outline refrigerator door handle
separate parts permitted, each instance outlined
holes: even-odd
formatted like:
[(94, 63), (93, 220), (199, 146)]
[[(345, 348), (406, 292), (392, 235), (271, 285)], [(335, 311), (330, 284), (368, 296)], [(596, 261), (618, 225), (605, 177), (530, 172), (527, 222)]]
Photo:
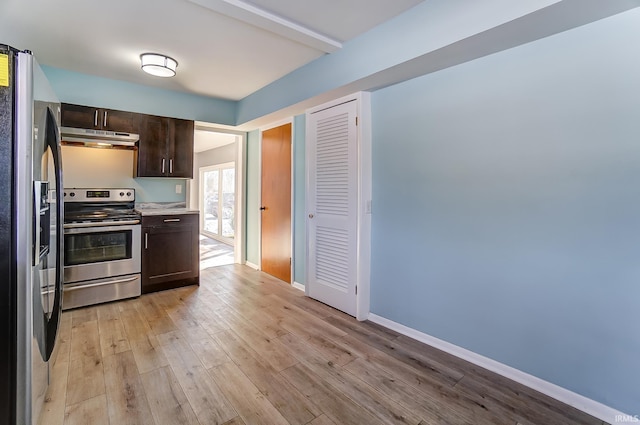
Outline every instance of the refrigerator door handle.
[(40, 230), (41, 226), (41, 218), (40, 214), (39, 207), (41, 196), (41, 182), (37, 181), (33, 181), (33, 205), (32, 209), (33, 219), (33, 236), (32, 259), (32, 265), (37, 266), (40, 262), (40, 241), (41, 234)]
[(46, 340), (46, 356), (45, 360), (49, 360), (53, 350), (58, 330), (62, 307), (63, 283), (64, 257), (63, 219), (64, 213), (63, 197), (62, 164), (60, 138), (57, 122), (53, 111), (47, 107), (46, 130), (46, 146), (51, 149), (54, 168), (55, 180), (55, 211), (56, 215), (54, 228), (56, 233), (55, 241), (50, 241), (51, 244), (55, 244), (56, 249), (55, 268), (55, 294), (50, 318), (47, 323)]

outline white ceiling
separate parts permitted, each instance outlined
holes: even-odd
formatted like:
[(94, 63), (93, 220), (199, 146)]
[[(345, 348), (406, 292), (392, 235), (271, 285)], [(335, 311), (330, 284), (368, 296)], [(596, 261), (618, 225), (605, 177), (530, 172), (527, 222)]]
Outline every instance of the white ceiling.
[(196, 128), (194, 134), (194, 152), (196, 153), (224, 146), (236, 142), (239, 137), (239, 135), (212, 131)]
[[(41, 64), (98, 76), (191, 93), (233, 100), (239, 100), (303, 65), (327, 53), (340, 48), (341, 44), (414, 6), (424, 0), (250, 0), (110, 0), (106, 1), (78, 0), (0, 0), (0, 42), (33, 51)], [(157, 52), (171, 56), (179, 62), (177, 77), (163, 79), (145, 74), (139, 68), (139, 55), (145, 52)]]

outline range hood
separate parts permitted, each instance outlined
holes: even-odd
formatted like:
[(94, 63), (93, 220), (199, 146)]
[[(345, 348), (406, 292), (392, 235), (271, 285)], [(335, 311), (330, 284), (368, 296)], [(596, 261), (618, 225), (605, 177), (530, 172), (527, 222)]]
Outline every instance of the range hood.
[(90, 129), (85, 129), (66, 127), (60, 127), (62, 145), (80, 146), (102, 148), (134, 149), (136, 142), (140, 139), (138, 134), (119, 132)]

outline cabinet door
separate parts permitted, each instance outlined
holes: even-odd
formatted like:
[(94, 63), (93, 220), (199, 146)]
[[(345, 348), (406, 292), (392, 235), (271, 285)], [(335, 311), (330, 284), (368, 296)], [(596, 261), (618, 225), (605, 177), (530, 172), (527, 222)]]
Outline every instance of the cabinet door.
[[(162, 216), (166, 220), (170, 220), (168, 224), (153, 226), (143, 226), (142, 285), (142, 292), (145, 293), (184, 285), (197, 283), (199, 274), (198, 215), (186, 218), (182, 216)], [(171, 222), (171, 220), (182, 220), (178, 222)]]
[(97, 108), (79, 105), (61, 103), (61, 126), (68, 127), (90, 129), (99, 129), (101, 125), (101, 117), (100, 110)]
[(128, 133), (139, 133), (139, 121), (138, 119), (139, 115), (132, 112), (104, 109), (100, 111), (102, 129), (112, 131)]
[(162, 177), (168, 175), (169, 165), (169, 160), (167, 147), (168, 139), (168, 118), (153, 116), (144, 116), (140, 128), (140, 139), (138, 144), (137, 161), (137, 177)]
[(194, 122), (189, 120), (175, 119), (171, 119), (169, 143), (169, 156), (170, 160), (169, 177), (193, 178), (193, 154), (194, 132)]
[(61, 109), (61, 118), (62, 126), (69, 127), (89, 129), (97, 129), (129, 133), (139, 133), (140, 115), (132, 112), (98, 108), (80, 105), (69, 104), (63, 103)]

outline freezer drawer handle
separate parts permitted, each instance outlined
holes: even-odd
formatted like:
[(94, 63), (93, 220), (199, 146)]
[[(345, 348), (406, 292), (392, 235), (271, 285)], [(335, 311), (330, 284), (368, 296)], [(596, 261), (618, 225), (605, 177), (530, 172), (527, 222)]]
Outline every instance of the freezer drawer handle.
[(130, 278), (124, 279), (105, 282), (101, 282), (92, 284), (85, 285), (81, 285), (70, 287), (65, 287), (63, 292), (69, 292), (77, 290), (89, 288), (109, 285), (123, 283), (130, 282), (134, 281), (138, 279), (138, 276)]
[(171, 222), (179, 222), (182, 220), (178, 218), (173, 218), (175, 219), (166, 219), (162, 220), (166, 223)]

